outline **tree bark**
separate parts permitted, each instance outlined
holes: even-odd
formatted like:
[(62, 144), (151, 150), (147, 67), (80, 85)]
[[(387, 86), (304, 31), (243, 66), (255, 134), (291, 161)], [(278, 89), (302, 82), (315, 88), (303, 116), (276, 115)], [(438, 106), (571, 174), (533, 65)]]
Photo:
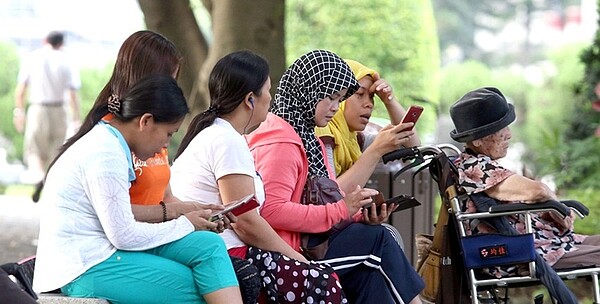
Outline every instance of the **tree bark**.
[[(256, 0), (252, 1), (242, 0), (206, 0), (202, 1), (212, 17), (212, 26), (213, 40), (206, 60), (200, 71), (200, 77), (199, 94), (208, 99), (207, 85), (208, 77), (213, 66), (223, 56), (233, 51), (245, 49), (251, 50), (264, 56), (269, 62), (271, 70), (270, 74), (274, 88), (279, 80), (285, 68), (284, 27), (285, 0)], [(203, 104), (193, 109), (193, 113), (205, 109), (207, 105)]]
[(190, 4), (189, 0), (170, 0), (166, 1), (158, 0), (138, 0), (141, 9), (144, 15), (145, 22), (148, 29), (162, 34), (174, 43), (183, 56), (183, 64), (181, 68), (178, 81), (188, 100), (188, 104), (192, 107), (197, 104), (204, 104), (199, 95), (194, 93), (198, 79), (198, 73), (207, 57), (209, 46), (207, 40), (201, 32)]
[(212, 39), (203, 36), (190, 6), (189, 0), (138, 0), (143, 13), (148, 29), (159, 32), (175, 43), (184, 57), (184, 65), (181, 72), (179, 81), (186, 94), (191, 108), (192, 116), (206, 109), (209, 103), (207, 82), (209, 74), (216, 62), (225, 55), (233, 51), (245, 49), (251, 50), (262, 55), (270, 62), (272, 84), (274, 89), (285, 68), (284, 23), (285, 1), (281, 0), (201, 0), (210, 15), (212, 22)]

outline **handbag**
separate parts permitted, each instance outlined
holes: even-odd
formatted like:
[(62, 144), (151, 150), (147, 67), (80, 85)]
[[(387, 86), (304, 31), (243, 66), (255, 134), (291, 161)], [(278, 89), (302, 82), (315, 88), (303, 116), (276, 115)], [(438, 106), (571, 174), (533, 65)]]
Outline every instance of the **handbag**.
[(417, 271), (424, 281), (425, 287), (421, 293), (421, 297), (426, 300), (432, 302), (436, 302), (440, 288), (441, 278), (441, 274), (442, 256), (441, 251), (442, 247), (442, 243), (445, 237), (444, 229), (448, 221), (448, 212), (443, 203), (442, 204), (436, 225), (431, 247), (426, 252), (425, 256), (420, 259), (420, 262), (417, 266)]
[(7, 263), (0, 266), (1, 269), (9, 275), (12, 275), (16, 280), (16, 282), (21, 289), (34, 299), (36, 300), (39, 298), (32, 288), (33, 280), (33, 276), (36, 257), (32, 256), (15, 263)]
[[(312, 176), (307, 179), (301, 198), (301, 203), (305, 205), (324, 205), (330, 203), (334, 203), (344, 198), (336, 182), (326, 177), (318, 176)], [(303, 233), (301, 236), (301, 251), (306, 258), (313, 260), (319, 260), (323, 259), (328, 249), (329, 237), (332, 234), (343, 229), (353, 221), (349, 220), (343, 220), (339, 223), (333, 226), (329, 231), (321, 233)]]

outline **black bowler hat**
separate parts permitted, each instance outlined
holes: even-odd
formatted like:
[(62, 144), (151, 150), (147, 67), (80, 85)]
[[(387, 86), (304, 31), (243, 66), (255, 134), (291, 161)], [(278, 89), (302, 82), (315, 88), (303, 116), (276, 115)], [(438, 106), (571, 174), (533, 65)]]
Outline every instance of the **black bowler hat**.
[(469, 142), (486, 136), (494, 133), (502, 129), (512, 123), (516, 118), (513, 104), (508, 103), (503, 95), (497, 88), (491, 87), (484, 87), (467, 93), (453, 104), (450, 108), (450, 115), (456, 128), (450, 132), (451, 138), (459, 142)]

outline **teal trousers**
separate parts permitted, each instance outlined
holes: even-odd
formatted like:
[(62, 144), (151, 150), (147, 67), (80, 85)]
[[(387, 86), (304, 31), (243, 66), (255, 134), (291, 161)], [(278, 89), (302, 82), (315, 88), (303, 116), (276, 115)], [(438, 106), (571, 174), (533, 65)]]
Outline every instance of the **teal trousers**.
[(64, 294), (73, 297), (108, 299), (111, 303), (142, 303), (146, 304), (155, 303), (206, 303), (202, 295), (227, 287), (238, 286), (238, 282), (224, 243), (221, 237), (216, 233), (205, 231), (194, 232), (179, 240), (148, 250), (139, 252), (118, 250), (106, 260), (92, 267), (79, 277), (60, 289)]

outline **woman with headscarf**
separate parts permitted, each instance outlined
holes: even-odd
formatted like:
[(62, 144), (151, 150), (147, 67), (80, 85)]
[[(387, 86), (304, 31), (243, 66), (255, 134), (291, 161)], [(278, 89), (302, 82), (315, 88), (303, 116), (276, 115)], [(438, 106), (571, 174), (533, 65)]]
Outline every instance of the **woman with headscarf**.
[[(405, 131), (410, 125), (400, 123), (406, 111), (400, 104), (394, 95), (391, 85), (374, 70), (356, 61), (345, 59), (359, 83), (359, 89), (345, 101), (341, 103), (339, 109), (326, 127), (316, 127), (317, 134), (325, 144), (328, 159), (330, 164), (334, 165), (338, 183), (343, 191), (350, 192), (357, 185), (365, 186), (384, 154), (395, 150), (402, 146), (407, 147), (418, 146), (420, 141), (415, 131)], [(377, 95), (384, 105), (390, 119), (390, 124), (384, 127), (376, 133), (364, 132), (375, 106), (374, 95)]]
[(264, 122), (254, 131), (247, 138), (256, 163), (256, 167), (264, 182), (266, 198), (260, 213), (287, 243), (300, 252), (301, 233), (326, 233), (337, 223), (350, 219), (353, 223), (329, 236), (329, 246), (324, 258), (317, 262), (330, 264), (339, 276), (345, 293), (351, 303), (420, 303), (419, 293), (425, 285), (406, 258), (400, 246), (381, 224), (389, 216), (384, 205), (378, 216), (360, 212), (364, 204), (373, 207), (371, 196), (378, 194), (375, 190), (357, 187), (340, 201), (322, 205), (304, 205), (300, 203), (302, 194), (308, 178), (313, 176), (328, 177), (335, 180), (335, 175), (327, 165), (324, 148), (314, 131), (315, 126), (323, 127), (332, 119), (341, 102), (356, 91), (359, 85), (347, 64), (336, 54), (323, 50), (314, 50), (303, 55), (289, 67), (280, 80), (271, 111)]

